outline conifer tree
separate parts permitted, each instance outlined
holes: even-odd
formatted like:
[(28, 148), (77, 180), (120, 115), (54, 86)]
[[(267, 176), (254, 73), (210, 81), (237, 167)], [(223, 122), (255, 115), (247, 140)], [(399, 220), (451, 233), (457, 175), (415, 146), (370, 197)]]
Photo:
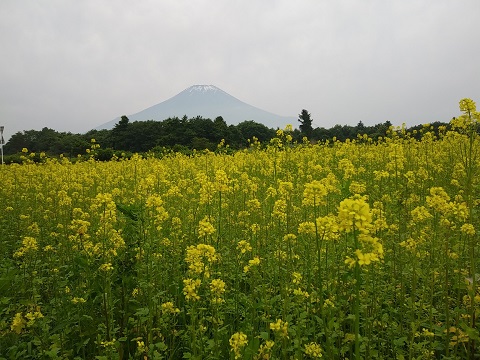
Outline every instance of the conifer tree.
[(310, 140), (313, 132), (312, 121), (313, 121), (310, 114), (307, 110), (303, 109), (299, 115), (299, 119), (298, 120), (301, 124), (299, 127), (301, 132)]

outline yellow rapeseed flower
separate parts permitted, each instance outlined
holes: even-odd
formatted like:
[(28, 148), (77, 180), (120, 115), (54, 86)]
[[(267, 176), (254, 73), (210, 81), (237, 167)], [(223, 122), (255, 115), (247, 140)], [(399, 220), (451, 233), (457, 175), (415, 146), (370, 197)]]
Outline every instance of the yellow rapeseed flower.
[(80, 297), (75, 297), (73, 298), (72, 298), (71, 302), (74, 304), (82, 304), (86, 302), (86, 300), (84, 298)]
[(312, 342), (308, 344), (305, 344), (305, 350), (304, 350), (306, 355), (313, 358), (321, 358), (322, 356), (322, 349), (320, 345), (314, 342)]
[(229, 343), (231, 347), (231, 351), (235, 352), (234, 353), (235, 359), (239, 359), (241, 356), (241, 352), (244, 347), (248, 344), (247, 335), (242, 332), (237, 332), (232, 335), (229, 340)]
[(261, 344), (259, 348), (257, 353), (254, 358), (256, 360), (264, 359), (267, 360), (271, 359), (271, 355), (270, 353), (275, 343), (274, 341), (270, 340), (266, 340), (264, 344)]
[(294, 187), (293, 183), (289, 181), (279, 181), (278, 192), (280, 195), (286, 198), (290, 197)]
[(278, 319), (274, 322), (270, 323), (270, 329), (274, 331), (277, 334), (284, 338), (288, 338), (288, 322), (284, 322), (283, 320), (279, 319)]
[(349, 189), (350, 193), (355, 194), (362, 194), (366, 192), (366, 185), (362, 183), (356, 181), (352, 181), (349, 187)]
[(313, 180), (312, 182), (305, 184), (305, 188), (303, 194), (303, 199), (302, 204), (306, 206), (317, 206), (325, 204), (325, 198), (327, 194), (327, 188), (322, 182), (317, 180)]
[(25, 316), (26, 319), (28, 320), (26, 325), (28, 326), (26, 327), (30, 327), (34, 325), (36, 319), (39, 319), (44, 317), (40, 310), (38, 308), (37, 311), (28, 312)]
[(198, 288), (199, 288), (201, 284), (201, 280), (199, 279), (184, 279), (183, 281), (184, 285), (183, 292), (187, 301), (189, 300), (194, 301), (200, 300), (200, 296), (196, 292)]
[(372, 261), (379, 261), (379, 260), (378, 256), (374, 253), (364, 253), (359, 249), (358, 248), (355, 252), (355, 253), (357, 256), (358, 261), (359, 265), (370, 265)]
[(213, 246), (205, 244), (199, 244), (195, 246), (192, 245), (187, 248), (185, 260), (189, 267), (189, 271), (195, 274), (200, 274), (204, 273), (206, 277), (210, 277), (210, 269), (209, 264), (217, 261), (219, 259)]
[(292, 283), (295, 284), (299, 284), (302, 280), (302, 276), (301, 274), (297, 272), (293, 272), (292, 275)]
[(165, 314), (175, 314), (180, 313), (180, 309), (176, 308), (173, 303), (174, 302), (166, 302), (161, 305), (162, 312)]
[(260, 263), (260, 258), (257, 256), (256, 255), (253, 259), (249, 260), (248, 265), (244, 266), (244, 273), (247, 273), (250, 269), (250, 268), (254, 266), (258, 266)]
[(285, 199), (279, 199), (275, 201), (273, 209), (272, 215), (277, 218), (284, 222), (286, 221), (287, 217), (286, 211), (287, 207), (287, 203)]
[(316, 230), (315, 227), (315, 223), (311, 222), (303, 222), (299, 224), (298, 229), (298, 233), (300, 234), (311, 235), (315, 235)]
[(237, 245), (237, 249), (240, 250), (241, 253), (244, 254), (247, 252), (251, 252), (252, 250), (252, 248), (250, 244), (245, 240), (240, 240)]
[(224, 170), (217, 170), (215, 173), (215, 186), (217, 191), (224, 192), (229, 192), (230, 188), (230, 182), (228, 178), (228, 176)]
[(218, 304), (224, 302), (223, 297), (223, 296), (225, 292), (225, 283), (223, 280), (219, 279), (213, 279), (210, 284), (210, 291), (212, 295), (212, 302)]
[(471, 99), (467, 98), (465, 98), (459, 101), (459, 107), (461, 111), (466, 112), (472, 112), (476, 111), (476, 106), (475, 102)]
[(201, 238), (205, 237), (206, 236), (211, 235), (215, 232), (215, 228), (214, 227), (210, 222), (208, 218), (209, 217), (205, 217), (201, 220), (200, 220), (198, 228), (198, 237)]
[(107, 272), (113, 270), (113, 267), (111, 263), (105, 263), (103, 264), (99, 267), (100, 272), (101, 271)]
[(22, 247), (17, 250), (13, 255), (15, 257), (21, 257), (25, 255), (26, 254), (34, 252), (38, 250), (38, 244), (36, 239), (32, 237), (27, 236), (23, 238), (22, 243)]
[(366, 200), (365, 196), (356, 195), (343, 200), (340, 204), (338, 208), (339, 229), (346, 232), (351, 232), (355, 229), (363, 231), (368, 231), (369, 227), (371, 226), (372, 218), (369, 205)]
[(20, 334), (25, 327), (26, 325), (26, 320), (23, 318), (22, 313), (18, 312), (20, 313), (16, 313), (12, 321), (11, 328), (12, 331), (18, 334)]
[(337, 240), (339, 237), (339, 228), (336, 217), (332, 215), (328, 215), (323, 217), (319, 217), (316, 219), (316, 223), (319, 235), (326, 240)]
[(145, 345), (144, 341), (138, 340), (137, 341), (137, 352), (142, 354), (148, 350), (146, 346)]
[(460, 230), (464, 233), (471, 236), (475, 235), (476, 231), (475, 232), (475, 228), (473, 224), (466, 223), (461, 226)]

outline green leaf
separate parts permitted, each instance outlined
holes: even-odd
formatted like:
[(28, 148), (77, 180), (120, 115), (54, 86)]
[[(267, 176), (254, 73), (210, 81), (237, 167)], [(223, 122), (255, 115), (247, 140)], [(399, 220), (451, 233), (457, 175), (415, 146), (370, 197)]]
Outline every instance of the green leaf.
[(265, 340), (269, 340), (269, 333), (267, 332), (261, 332), (259, 336), (260, 338)]
[(402, 346), (406, 343), (407, 339), (407, 337), (401, 337), (401, 338), (393, 340), (394, 345), (402, 347), (400, 346)]

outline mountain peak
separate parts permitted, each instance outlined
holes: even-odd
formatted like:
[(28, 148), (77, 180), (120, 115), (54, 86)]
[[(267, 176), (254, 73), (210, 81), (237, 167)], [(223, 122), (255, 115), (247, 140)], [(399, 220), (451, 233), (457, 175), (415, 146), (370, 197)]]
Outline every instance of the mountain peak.
[(186, 89), (185, 91), (192, 93), (193, 92), (215, 92), (220, 91), (222, 90), (213, 85), (193, 85)]
[[(268, 127), (275, 128), (277, 127), (282, 128), (287, 124), (291, 124), (295, 122), (295, 117), (286, 117), (277, 115), (255, 107), (241, 101), (217, 87), (213, 85), (206, 85), (201, 84), (190, 86), (178, 94), (171, 98), (132, 115), (128, 115), (130, 122), (152, 120), (161, 121), (173, 117), (192, 117), (201, 116), (207, 118), (214, 119), (219, 116), (222, 116), (228, 124), (237, 124), (243, 121), (252, 120), (262, 123)], [(117, 118), (96, 128), (99, 129), (112, 129), (121, 118)]]

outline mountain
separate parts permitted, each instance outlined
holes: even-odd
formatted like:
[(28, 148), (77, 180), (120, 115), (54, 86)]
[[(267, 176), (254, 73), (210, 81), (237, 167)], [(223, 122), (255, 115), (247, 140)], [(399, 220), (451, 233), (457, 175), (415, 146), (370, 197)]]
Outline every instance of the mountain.
[[(171, 98), (158, 104), (134, 114), (128, 116), (130, 122), (152, 120), (162, 121), (170, 117), (177, 117), (181, 118), (185, 115), (189, 118), (200, 116), (214, 120), (217, 116), (222, 116), (227, 123), (235, 125), (246, 120), (252, 120), (256, 122), (261, 123), (270, 128), (283, 128), (288, 124), (295, 126), (296, 118), (277, 115), (255, 107), (241, 101), (215, 86), (211, 85), (193, 85)], [(112, 129), (120, 119), (119, 117), (96, 128), (97, 130), (106, 129)]]

